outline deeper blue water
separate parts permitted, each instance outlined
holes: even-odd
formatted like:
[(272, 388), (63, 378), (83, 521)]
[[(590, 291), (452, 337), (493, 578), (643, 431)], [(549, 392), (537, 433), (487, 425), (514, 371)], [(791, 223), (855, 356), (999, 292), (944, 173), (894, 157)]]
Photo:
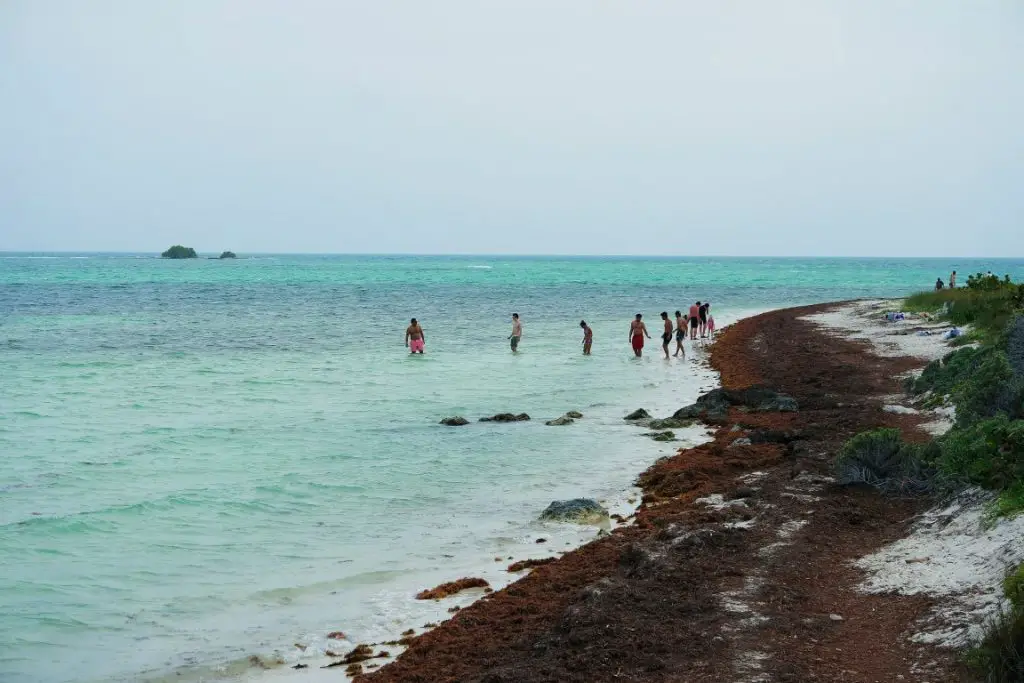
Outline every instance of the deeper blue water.
[[(641, 362), (631, 358), (626, 334), (632, 314), (642, 311), (656, 336), (657, 313), (709, 299), (720, 325), (752, 312), (797, 304), (871, 296), (892, 297), (931, 287), (936, 277), (988, 270), (1024, 277), (1024, 260), (257, 256), (232, 260), (167, 261), (141, 254), (0, 254), (0, 680), (62, 683), (173, 678), (210, 680), (255, 654), (299, 661), (296, 641), (322, 645), (325, 632), (342, 628), (356, 640), (382, 639), (436, 617), (438, 608), (410, 600), (418, 589), (471, 572), (507, 581), (494, 557), (535, 555), (540, 534), (559, 547), (587, 540), (596, 530), (553, 528), (534, 521), (551, 499), (589, 495), (622, 505), (637, 472), (672, 447), (643, 440), (620, 417), (636, 407), (671, 410), (714, 382), (702, 346), (689, 347), (687, 360), (661, 361), (654, 342)], [(471, 419), (509, 410), (548, 419), (575, 408), (587, 416), (571, 427), (545, 427), (541, 418), (523, 424), (441, 428), (439, 418), (460, 413)], [(427, 332), (427, 355), (410, 359), (402, 343), (406, 323), (415, 315)], [(509, 314), (520, 312), (525, 327), (520, 355), (508, 351)], [(594, 356), (581, 357), (579, 319), (588, 319), (595, 332)]]

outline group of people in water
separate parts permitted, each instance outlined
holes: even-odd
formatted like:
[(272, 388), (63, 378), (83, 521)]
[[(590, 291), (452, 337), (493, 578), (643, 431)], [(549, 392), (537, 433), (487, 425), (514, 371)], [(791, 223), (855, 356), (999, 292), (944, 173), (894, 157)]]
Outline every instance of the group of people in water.
[[(956, 289), (956, 280), (957, 274), (956, 270), (953, 270), (949, 278), (948, 284), (948, 288), (952, 289)], [(937, 278), (935, 285), (935, 290), (940, 290), (944, 288), (944, 284), (941, 278)]]
[[(693, 342), (699, 338), (713, 337), (715, 329), (715, 321), (710, 311), (711, 303), (698, 301), (690, 306), (686, 315), (677, 309), (674, 322), (670, 318), (668, 312), (662, 312), (660, 316), (664, 326), (661, 338), (665, 358), (669, 359), (669, 350), (674, 336), (676, 347), (673, 357), (686, 356), (683, 342), (688, 335)], [(642, 357), (645, 339), (651, 339), (642, 315), (638, 312), (630, 325), (629, 342), (636, 357)], [(423, 354), (425, 349), (425, 332), (415, 317), (405, 331), (405, 344), (409, 349), (411, 354)], [(518, 313), (512, 313), (512, 331), (508, 338), (512, 353), (516, 353), (524, 330)], [(593, 329), (582, 319), (579, 324), (583, 332), (583, 355), (591, 355), (593, 340)]]

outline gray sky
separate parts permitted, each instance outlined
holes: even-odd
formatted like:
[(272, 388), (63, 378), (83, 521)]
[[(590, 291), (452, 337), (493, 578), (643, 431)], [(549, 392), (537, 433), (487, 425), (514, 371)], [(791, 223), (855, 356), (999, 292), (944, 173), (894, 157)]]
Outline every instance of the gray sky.
[(1016, 0), (672, 1), (549, 0), (416, 2), (279, 0), (77, 1), (0, 1), (0, 250), (159, 250), (178, 242), (208, 251), (277, 252), (690, 254), (743, 255), (1024, 255), (1024, 4)]

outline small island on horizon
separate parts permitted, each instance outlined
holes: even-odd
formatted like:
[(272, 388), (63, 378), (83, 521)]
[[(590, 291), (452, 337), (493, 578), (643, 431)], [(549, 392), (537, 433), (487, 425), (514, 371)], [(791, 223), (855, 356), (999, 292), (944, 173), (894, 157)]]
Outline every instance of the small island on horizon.
[(235, 253), (231, 251), (223, 251), (219, 257), (219, 259), (233, 259), (237, 257)]
[(193, 248), (180, 245), (173, 245), (161, 254), (161, 258), (178, 259), (193, 259), (199, 257)]

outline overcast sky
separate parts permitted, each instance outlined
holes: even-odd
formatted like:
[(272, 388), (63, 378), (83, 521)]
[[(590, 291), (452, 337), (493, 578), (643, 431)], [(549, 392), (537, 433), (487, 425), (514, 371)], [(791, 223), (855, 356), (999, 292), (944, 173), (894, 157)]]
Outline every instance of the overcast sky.
[(691, 1), (557, 0), (391, 2), (386, 0), (90, 1), (3, 0), (0, 4), (0, 250), (160, 250), (179, 242), (205, 251), (298, 252), (740, 255), (1024, 255), (1024, 3), (1014, 0)]

